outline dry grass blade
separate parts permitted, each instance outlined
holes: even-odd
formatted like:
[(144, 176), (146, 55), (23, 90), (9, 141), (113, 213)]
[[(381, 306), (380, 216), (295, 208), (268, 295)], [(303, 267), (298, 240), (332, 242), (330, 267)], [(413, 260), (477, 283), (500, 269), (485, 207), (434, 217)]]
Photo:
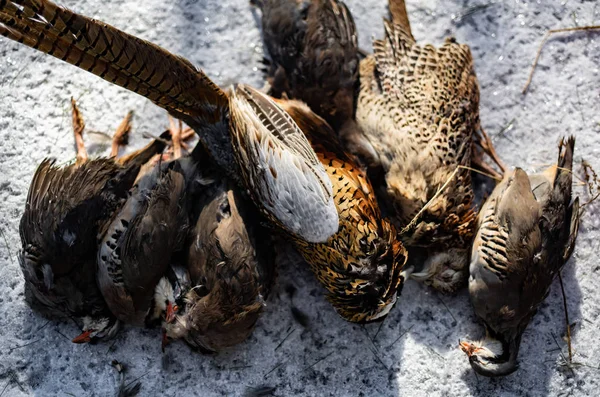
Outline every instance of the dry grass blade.
[(276, 370), (277, 369), (284, 365), (286, 363), (285, 361), (278, 364), (265, 374), (264, 377), (266, 377)]
[(564, 310), (565, 311), (565, 315), (567, 331), (567, 340), (569, 359), (569, 363), (573, 362), (572, 350), (571, 337), (571, 326), (569, 320), (568, 310), (565, 291), (561, 271), (558, 275), (559, 279), (562, 293)]
[(12, 255), (8, 241), (4, 232), (2, 228), (0, 228), (0, 233), (2, 236), (5, 243), (6, 248), (10, 259), (14, 262), (14, 259)]
[(308, 369), (313, 367), (319, 363), (323, 361), (334, 353), (334, 351), (331, 351), (331, 352), (321, 358), (312, 364), (304, 368), (303, 371), (307, 370)]
[(457, 25), (460, 25), (466, 18), (497, 4), (498, 3), (492, 2), (490, 2), (490, 3), (471, 6), (466, 8), (464, 12), (459, 13), (456, 17), (453, 17), (453, 23)]
[(493, 168), (491, 174), (501, 178), (506, 170), (506, 166), (500, 158), (497, 153), (490, 137), (485, 131), (482, 126), (479, 129), (479, 134), (476, 135), (476, 144), (482, 149), (483, 153), (487, 154), (501, 170), (501, 173), (497, 173)]
[(387, 348), (388, 349), (390, 348), (404, 336), (410, 332), (414, 326), (414, 324), (413, 324), (406, 330), (402, 333), (401, 334), (395, 341), (390, 344)]
[(4, 393), (10, 384), (13, 379), (11, 375), (7, 381), (3, 389), (2, 390), (1, 394), (0, 392), (0, 397), (4, 395)]
[(591, 198), (581, 205), (581, 211), (588, 205), (596, 200), (600, 195), (600, 179), (595, 171), (587, 161), (582, 160), (582, 167), (584, 171), (584, 176), (583, 181), (587, 186), (589, 194)]
[(527, 81), (522, 91), (522, 94), (526, 94), (529, 87), (532, 81), (533, 75), (540, 58), (542, 50), (545, 44), (551, 35), (558, 33), (570, 32), (577, 31), (581, 31), (600, 30), (600, 25), (596, 25), (592, 26), (587, 26), (556, 29), (549, 30), (544, 37), (539, 47), (534, 61)]
[(562, 348), (561, 348), (555, 335), (551, 331), (551, 335), (556, 345), (559, 349), (559, 352), (562, 359), (566, 366), (571, 372), (574, 376), (575, 373), (573, 369), (573, 366), (571, 362), (567, 360), (562, 351)]
[(459, 165), (448, 178), (447, 180), (419, 211), (413, 218), (399, 233), (399, 235), (402, 235), (409, 231), (418, 221), (421, 216), (426, 210), (429, 206), (450, 184), (460, 169), (464, 169), (475, 172), (479, 173), (497, 181), (501, 181), (501, 179), (485, 172), (469, 167)]
[(295, 331), (297, 329), (292, 329), (280, 343), (275, 347), (274, 351), (277, 351), (288, 339)]

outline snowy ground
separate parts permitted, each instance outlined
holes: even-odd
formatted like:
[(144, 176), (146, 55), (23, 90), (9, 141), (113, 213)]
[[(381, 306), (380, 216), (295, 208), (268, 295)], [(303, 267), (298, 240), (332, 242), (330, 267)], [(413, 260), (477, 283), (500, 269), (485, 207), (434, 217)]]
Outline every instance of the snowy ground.
[[(28, 185), (38, 163), (49, 155), (65, 162), (75, 156), (70, 124), (69, 97), (77, 97), (89, 130), (111, 133), (129, 109), (136, 111), (131, 149), (143, 145), (142, 133), (159, 134), (167, 122), (165, 113), (144, 99), (57, 60), (2, 38), (0, 47), (0, 225), (0, 396), (112, 396), (118, 380), (110, 363), (114, 358), (130, 366), (129, 378), (142, 377), (142, 395), (241, 395), (259, 386), (276, 387), (276, 396), (307, 395), (402, 395), (406, 396), (521, 395), (597, 395), (600, 387), (600, 346), (598, 334), (600, 327), (600, 269), (596, 254), (600, 250), (598, 205), (592, 205), (584, 216), (575, 253), (564, 272), (569, 310), (574, 327), (574, 360), (586, 365), (568, 369), (560, 365), (565, 326), (560, 291), (557, 284), (524, 335), (518, 372), (503, 379), (491, 380), (474, 376), (463, 353), (457, 347), (459, 338), (481, 336), (482, 330), (473, 314), (466, 290), (453, 297), (443, 296), (412, 282), (406, 285), (400, 300), (381, 328), (379, 324), (362, 327), (344, 322), (322, 298), (322, 291), (305, 266), (282, 263), (278, 286), (252, 336), (246, 343), (212, 357), (193, 353), (182, 343), (172, 344), (163, 356), (158, 330), (128, 329), (113, 342), (91, 346), (74, 345), (68, 340), (78, 332), (72, 325), (49, 322), (30, 310), (24, 301), (22, 276), (15, 256), (19, 247), (18, 224), (25, 202)], [(440, 43), (448, 34), (471, 46), (481, 87), (481, 120), (506, 162), (529, 169), (556, 161), (558, 138), (569, 133), (577, 136), (576, 160), (586, 159), (600, 171), (600, 98), (599, 94), (600, 32), (564, 34), (548, 42), (528, 95), (520, 94), (536, 50), (546, 29), (598, 23), (600, 12), (595, 1), (499, 1), (483, 9), (471, 8), (486, 2), (461, 0), (407, 1), (415, 37), (422, 42)], [(63, 3), (82, 13), (107, 22), (191, 59), (221, 85), (239, 81), (262, 87), (260, 67), (262, 47), (257, 26), (258, 17), (246, 0), (94, 0), (80, 1), (68, 0)], [(386, 12), (386, 0), (347, 1), (359, 28), (361, 46), (369, 50), (371, 37), (382, 34), (381, 18)], [(295, 322), (290, 312), (291, 303), (284, 287), (290, 283), (299, 288), (294, 303), (309, 315), (310, 323), (306, 329)], [(93, 155), (107, 154), (102, 142), (88, 135)]]

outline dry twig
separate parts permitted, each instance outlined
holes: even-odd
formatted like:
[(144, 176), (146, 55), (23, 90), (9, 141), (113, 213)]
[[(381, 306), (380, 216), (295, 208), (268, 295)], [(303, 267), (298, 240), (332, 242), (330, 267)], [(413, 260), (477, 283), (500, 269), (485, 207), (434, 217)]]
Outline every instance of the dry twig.
[(526, 94), (528, 88), (532, 81), (533, 75), (540, 58), (542, 50), (545, 44), (552, 34), (559, 33), (577, 31), (585, 31), (596, 30), (600, 29), (600, 25), (596, 25), (592, 26), (572, 27), (569, 28), (553, 29), (548, 31), (544, 37), (538, 49), (536, 57), (534, 61), (527, 81), (522, 91), (523, 94)]

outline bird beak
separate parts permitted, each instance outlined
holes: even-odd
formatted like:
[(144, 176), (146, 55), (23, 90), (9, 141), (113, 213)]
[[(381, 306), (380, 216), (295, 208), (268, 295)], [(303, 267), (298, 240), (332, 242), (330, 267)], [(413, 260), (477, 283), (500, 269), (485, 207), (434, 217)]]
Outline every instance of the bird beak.
[(459, 341), (459, 346), (463, 352), (467, 354), (470, 357), (473, 353), (475, 349), (475, 348), (471, 343), (463, 341)]
[(166, 329), (163, 328), (162, 331), (162, 339), (161, 348), (163, 353), (165, 352), (165, 348), (168, 344), (169, 341), (168, 340)]
[(93, 331), (94, 330), (89, 330), (85, 331), (81, 334), (73, 339), (72, 342), (77, 344), (88, 343), (91, 341), (91, 336), (90, 336)]
[(178, 310), (178, 306), (173, 304), (169, 301), (167, 305), (165, 319), (167, 323), (171, 323), (174, 322), (175, 318), (175, 314), (176, 314)]

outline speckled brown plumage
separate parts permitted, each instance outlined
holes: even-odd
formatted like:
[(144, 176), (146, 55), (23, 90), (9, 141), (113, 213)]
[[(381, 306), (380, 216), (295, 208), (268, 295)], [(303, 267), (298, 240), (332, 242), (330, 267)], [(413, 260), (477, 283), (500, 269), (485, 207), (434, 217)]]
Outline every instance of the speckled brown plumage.
[(193, 347), (203, 352), (213, 352), (240, 343), (248, 337), (265, 305), (275, 275), (274, 256), (270, 237), (260, 224), (260, 218), (252, 206), (213, 164), (203, 146), (197, 146), (192, 155), (198, 160), (199, 176), (192, 203), (192, 223), (185, 252), (185, 266), (189, 274), (189, 287), (179, 293), (181, 300), (177, 316), (162, 322), (165, 336), (172, 339), (182, 338)]
[(404, 282), (404, 277), (401, 273), (406, 259), (406, 252), (401, 242), (396, 239), (396, 231), (388, 221), (382, 218), (372, 187), (362, 171), (342, 149), (340, 143), (325, 121), (313, 113), (303, 103), (295, 101), (279, 101), (281, 105), (292, 117), (310, 141), (319, 159), (323, 164), (333, 184), (334, 199), (339, 213), (340, 225), (339, 231), (325, 243), (311, 244), (296, 240), (296, 245), (311, 267), (317, 278), (328, 291), (328, 298), (342, 317), (353, 322), (363, 322), (375, 320), (386, 315), (395, 302)]
[(406, 24), (384, 21), (385, 38), (373, 42), (374, 53), (360, 62), (360, 90), (357, 106), (356, 119), (377, 156), (377, 166), (383, 170), (385, 176), (381, 194), (394, 212), (393, 220), (400, 231), (400, 236), (407, 246), (414, 248), (424, 248), (427, 252), (424, 269), (412, 276), (425, 280), (441, 290), (453, 291), (466, 281), (468, 249), (473, 233), (475, 216), (470, 171), (462, 167), (470, 167), (473, 135), (479, 127), (479, 89), (469, 48), (449, 38), (439, 49), (430, 45), (420, 46), (413, 40), (407, 18)]

